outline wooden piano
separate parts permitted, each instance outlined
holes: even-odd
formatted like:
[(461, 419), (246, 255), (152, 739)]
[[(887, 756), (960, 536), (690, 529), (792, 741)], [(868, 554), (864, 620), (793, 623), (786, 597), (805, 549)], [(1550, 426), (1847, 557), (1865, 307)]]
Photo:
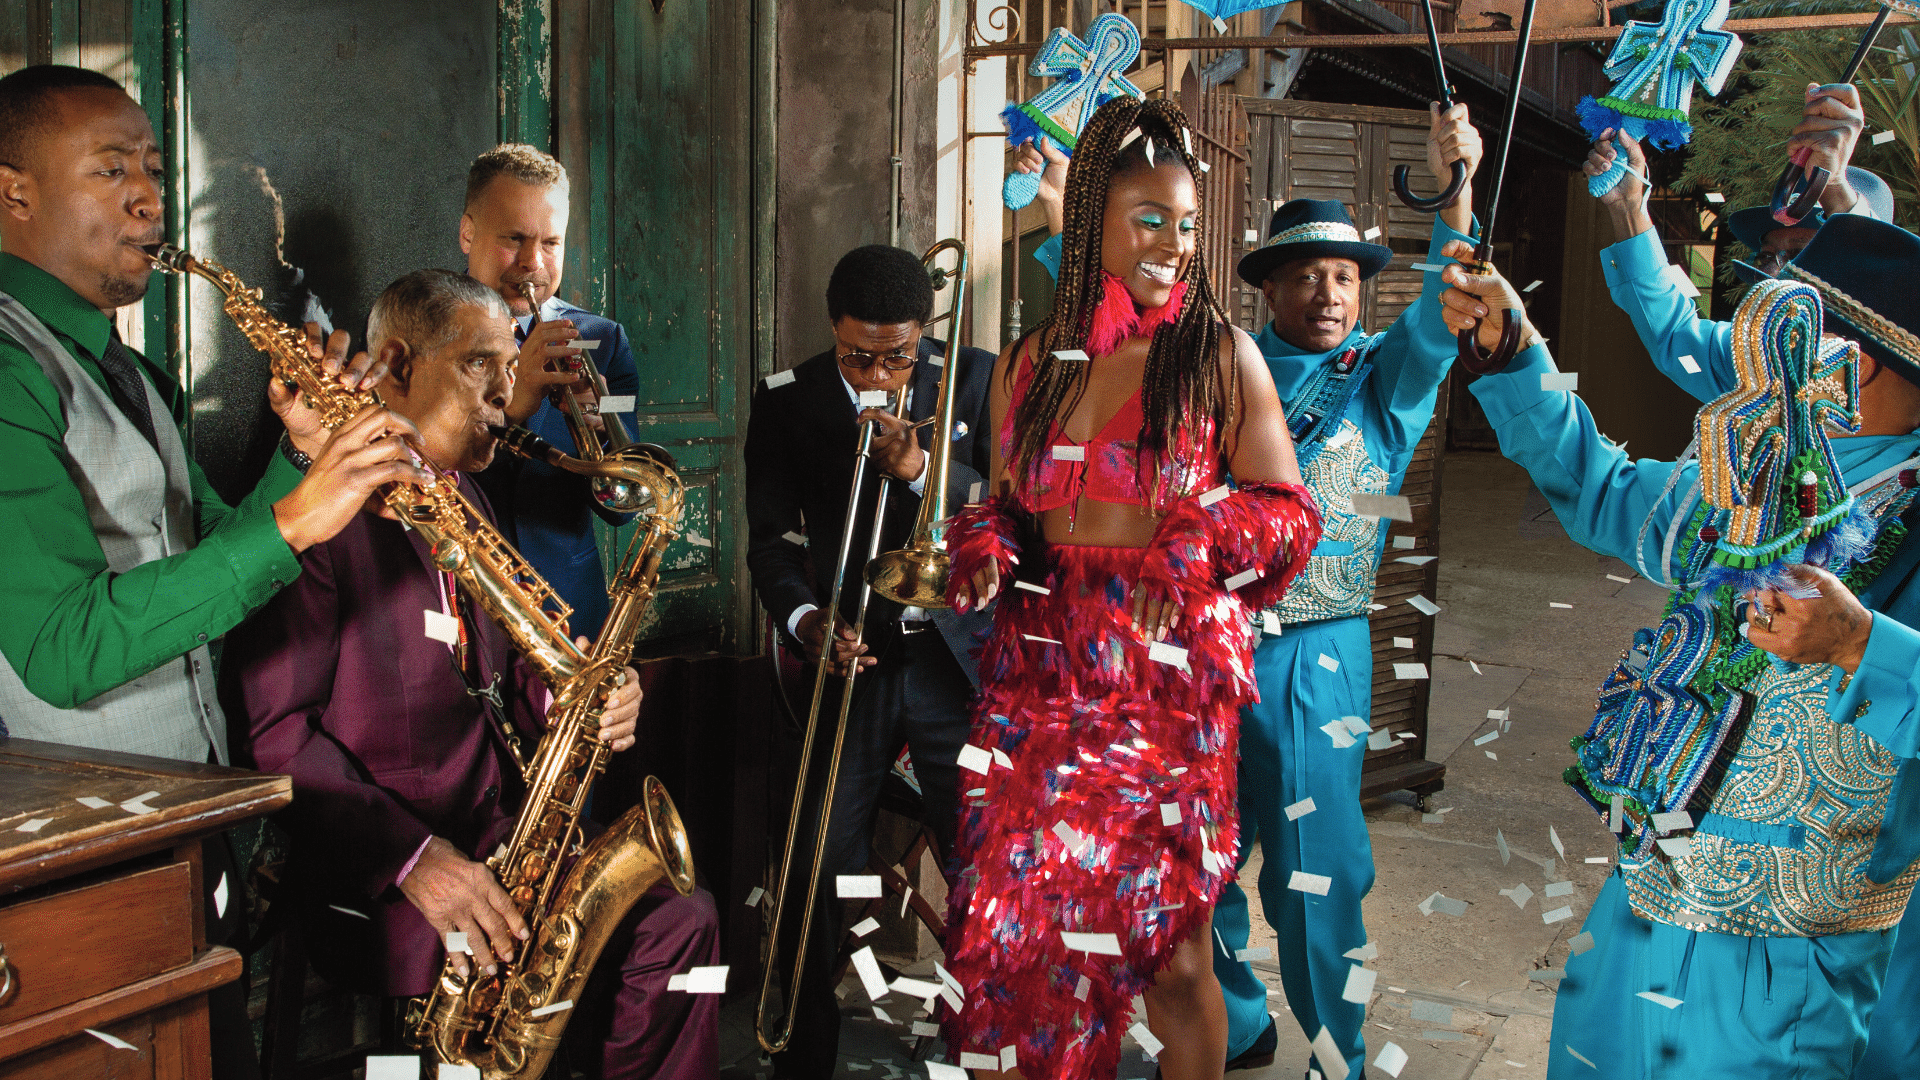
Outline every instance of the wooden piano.
[[(241, 977), (242, 957), (231, 948), (207, 946), (201, 840), (222, 830), (285, 806), (291, 799), (291, 780), (242, 770), (0, 737), (0, 1076), (9, 1080), (98, 1078), (199, 1078), (210, 1074), (207, 991)], [(228, 881), (226, 904), (245, 904), (243, 882)]]

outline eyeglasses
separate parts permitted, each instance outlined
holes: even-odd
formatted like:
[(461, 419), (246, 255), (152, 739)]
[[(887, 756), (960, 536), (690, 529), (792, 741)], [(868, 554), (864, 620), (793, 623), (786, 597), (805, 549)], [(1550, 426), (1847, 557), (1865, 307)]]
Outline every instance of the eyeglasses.
[(838, 362), (844, 367), (855, 370), (865, 370), (871, 367), (877, 362), (889, 371), (901, 371), (911, 369), (918, 359), (915, 355), (899, 352), (881, 354), (856, 350), (851, 350), (836, 354)]

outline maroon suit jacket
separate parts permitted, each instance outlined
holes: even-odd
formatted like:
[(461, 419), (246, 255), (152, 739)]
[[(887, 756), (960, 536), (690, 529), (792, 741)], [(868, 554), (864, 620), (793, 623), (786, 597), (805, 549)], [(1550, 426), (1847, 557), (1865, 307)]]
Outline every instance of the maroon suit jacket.
[[(396, 886), (398, 875), (429, 836), (439, 835), (476, 859), (492, 852), (510, 830), (525, 787), (499, 733), (454, 670), (448, 645), (425, 636), (425, 610), (441, 611), (440, 587), (420, 535), (394, 522), (362, 513), (336, 537), (303, 553), (301, 576), (225, 640), (220, 696), (231, 726), (235, 763), (293, 777), (294, 801), (277, 819), (292, 839), (287, 892), (300, 911), (312, 961), (331, 981), (364, 992), (391, 996), (424, 994), (440, 971), (443, 955), (436, 933)], [(512, 651), (506, 634), (461, 596), (468, 632), (488, 676), (501, 672), (500, 690), (530, 752), (543, 725), (544, 688)], [(472, 480), (461, 477), (462, 491), (485, 513), (491, 513)]]

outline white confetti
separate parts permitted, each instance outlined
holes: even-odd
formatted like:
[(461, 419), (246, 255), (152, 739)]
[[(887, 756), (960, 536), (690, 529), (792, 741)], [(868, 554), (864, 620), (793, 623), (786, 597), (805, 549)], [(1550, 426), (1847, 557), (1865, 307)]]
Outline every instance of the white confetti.
[(1136, 1022), (1129, 1028), (1128, 1032), (1139, 1044), (1149, 1059), (1156, 1059), (1164, 1046), (1144, 1023)]
[(1255, 229), (1247, 229), (1244, 233), (1243, 242), (1250, 245), (1259, 243), (1259, 232)]
[(1474, 746), (1482, 746), (1499, 738), (1500, 734), (1499, 730), (1494, 730), (1473, 740)]
[(1010, 758), (1004, 751), (997, 747), (992, 750), (993, 759), (995, 763), (1009, 769), (1013, 768)]
[(1568, 941), (1571, 953), (1576, 956), (1580, 955), (1594, 947), (1595, 940), (1591, 932), (1583, 931)]
[(863, 390), (858, 393), (858, 402), (861, 408), (884, 408), (889, 405), (891, 396), (885, 391), (879, 390)]
[(939, 1037), (942, 1031), (937, 1024), (923, 1021), (914, 1021), (911, 1025), (911, 1033), (917, 1037)]
[[(893, 1025), (897, 1023), (884, 1009), (877, 1005), (870, 1006), (875, 1020), (886, 1024)], [(867, 1067), (858, 1063), (850, 1062), (848, 1064), (851, 1069), (863, 1070)]]
[(1510, 864), (1511, 858), (1511, 851), (1505, 839), (1502, 831), (1497, 829), (1496, 832), (1496, 846), (1501, 858), (1503, 866)]
[(1665, 267), (1664, 271), (1668, 277), (1672, 281), (1682, 294), (1690, 299), (1696, 298), (1701, 294), (1697, 285), (1691, 278), (1687, 271), (1677, 264), (1669, 263)]
[(1652, 814), (1652, 824), (1657, 833), (1664, 833), (1694, 828), (1694, 822), (1689, 812), (1683, 810), (1658, 813)]
[(1659, 838), (1656, 843), (1660, 849), (1670, 860), (1686, 858), (1690, 855), (1691, 838), (1683, 837)]
[(975, 481), (970, 485), (968, 499), (968, 503), (978, 503), (981, 499), (983, 485), (984, 481)]
[(1609, 573), (1605, 576), (1609, 579), (1622, 584), (1632, 583), (1632, 578)]
[(1351, 499), (1355, 516), (1381, 518), (1411, 523), (1413, 519), (1410, 501), (1407, 496), (1357, 493)]
[(1414, 550), (1417, 546), (1417, 540), (1414, 536), (1401, 535), (1393, 536), (1391, 546), (1397, 550)]
[(749, 894), (745, 902), (745, 906), (752, 907), (758, 907), (767, 893), (762, 887), (755, 887)]
[(789, 531), (783, 534), (783, 538), (789, 542), (799, 546), (806, 546), (808, 542), (807, 536), (793, 531)]
[(1543, 924), (1551, 925), (1572, 917), (1573, 912), (1571, 906), (1564, 906), (1542, 913)]
[(469, 955), (473, 954), (468, 939), (468, 935), (463, 932), (448, 932), (445, 936), (445, 947), (448, 954), (463, 953)]
[(1569, 880), (1549, 882), (1544, 888), (1543, 895), (1547, 897), (1556, 897), (1573, 895), (1576, 887), (1575, 883)]
[(1405, 601), (1408, 605), (1413, 607), (1423, 615), (1432, 616), (1437, 615), (1442, 609), (1422, 595), (1416, 594)]
[(852, 898), (876, 898), (883, 895), (882, 879), (876, 875), (836, 875), (836, 896), (841, 899)]
[(631, 395), (609, 395), (600, 399), (599, 412), (604, 414), (633, 413), (635, 404), (635, 397)]
[(959, 767), (984, 775), (988, 773), (993, 761), (992, 755), (986, 750), (970, 744), (965, 744), (959, 754), (958, 761)]
[(1311, 1046), (1314, 1057), (1326, 1073), (1328, 1080), (1347, 1080), (1349, 1072), (1344, 1056), (1331, 1032), (1323, 1025), (1312, 1041)]
[(1178, 803), (1161, 803), (1160, 812), (1163, 825), (1168, 826), (1180, 825), (1182, 819), (1182, 812)]
[(998, 1070), (999, 1061), (997, 1056), (963, 1051), (960, 1055), (960, 1066), (964, 1069), (973, 1069)]
[(1340, 662), (1323, 653), (1318, 656), (1317, 664), (1321, 667), (1330, 672), (1337, 672), (1340, 667)]
[(1055, 350), (1052, 354), (1055, 359), (1068, 362), (1089, 362), (1089, 355), (1082, 350), (1073, 350)]
[(1524, 909), (1533, 896), (1532, 890), (1523, 882), (1511, 888), (1499, 890), (1500, 894), (1511, 899), (1517, 908)]
[(1403, 663), (1397, 662), (1393, 664), (1395, 680), (1422, 680), (1430, 678), (1427, 667), (1424, 663)]
[(1545, 283), (1541, 280), (1536, 279), (1522, 290), (1523, 293), (1530, 293)]
[(1063, 643), (1056, 639), (1047, 638), (1037, 635), (1022, 633), (1024, 639), (1041, 643), (1058, 645)]
[(1550, 608), (1568, 610), (1572, 609), (1574, 605), (1560, 602), (1550, 602)]
[(1357, 716), (1346, 716), (1339, 719), (1353, 735), (1357, 736), (1369, 732), (1372, 728), (1365, 718)]
[(1587, 864), (1600, 865), (1606, 865), (1610, 863), (1610, 858), (1606, 856), (1600, 856), (1598, 857), (1588, 857), (1583, 861)]
[(1071, 951), (1081, 951), (1093, 954), (1118, 956), (1122, 954), (1116, 935), (1112, 933), (1081, 933), (1060, 931), (1064, 946)]
[(328, 904), (329, 908), (347, 915), (370, 921), (370, 916), (356, 910), (335, 904)]
[(528, 1016), (534, 1018), (538, 1018), (559, 1013), (570, 1009), (574, 1006), (572, 1000), (565, 1000), (534, 1009), (529, 1011)]
[(1544, 392), (1569, 391), (1578, 391), (1578, 372), (1543, 372), (1540, 376), (1540, 389)]
[(935, 1061), (924, 1062), (928, 1070), (928, 1080), (968, 1080), (968, 1075), (963, 1068)]
[(875, 918), (869, 917), (851, 927), (851, 932), (857, 937), (864, 937), (879, 929), (880, 925)]
[(944, 988), (938, 984), (905, 977), (897, 977), (889, 988), (908, 997), (924, 1001), (940, 996)]
[(1224, 586), (1227, 591), (1235, 591), (1251, 583), (1260, 577), (1260, 571), (1256, 568), (1250, 568), (1225, 579)]
[(1410, 269), (1423, 272), (1440, 272), (1446, 269), (1446, 264), (1416, 263), (1410, 265)]
[(1872, 145), (1883, 145), (1893, 141), (1897, 136), (1896, 132), (1892, 130), (1884, 130), (1874, 134), (1871, 138)]
[(1469, 660), (1468, 662), (1471, 669), (1475, 675), (1484, 675), (1483, 671), (1475, 661)]
[(1725, 200), (1724, 194), (1717, 192), (1709, 192), (1704, 195), (1705, 200), (1711, 204), (1717, 205), (1724, 204)]
[(1270, 960), (1273, 956), (1272, 948), (1265, 946), (1259, 946), (1235, 950), (1234, 959), (1238, 962), (1250, 962), (1256, 960)]
[(1369, 750), (1378, 751), (1388, 749), (1395, 745), (1395, 740), (1390, 732), (1383, 730), (1372, 731), (1366, 740)]
[(228, 875), (223, 871), (221, 877), (212, 894), (215, 905), (217, 918), (223, 918), (227, 906), (229, 894), (228, 887)]
[(797, 377), (794, 371), (789, 369), (771, 375), (765, 380), (765, 384), (768, 389), (777, 388), (795, 382)]
[(1406, 1052), (1396, 1044), (1389, 1041), (1383, 1047), (1373, 1062), (1374, 1066), (1392, 1077), (1398, 1077), (1409, 1060)]
[(466, 1064), (438, 1063), (437, 1067), (436, 1080), (482, 1080), (478, 1066)]
[(1624, 808), (1622, 796), (1616, 794), (1610, 797), (1609, 827), (1611, 832), (1618, 834), (1622, 832), (1624, 827)]
[(35, 818), (28, 820), (16, 827), (15, 831), (23, 833), (37, 833), (55, 819), (51, 818)]
[(1592, 1068), (1597, 1069), (1597, 1065), (1582, 1054), (1575, 1048), (1568, 1046), (1566, 1051), (1573, 1057)]
[(1355, 741), (1353, 735), (1344, 724), (1336, 720), (1321, 726), (1321, 730), (1329, 736), (1335, 749), (1343, 749), (1353, 745)]
[(1032, 592), (1042, 595), (1051, 595), (1051, 589), (1047, 587), (1016, 579), (1014, 582), (1014, 588)]
[(999, 1067), (1001, 1071), (1012, 1071), (1018, 1066), (1017, 1049), (1016, 1045), (1009, 1045), (1001, 1048), (999, 1052)]
[(1550, 842), (1563, 862), (1565, 859), (1565, 852), (1563, 843), (1557, 832), (1556, 828), (1550, 825), (1549, 829), (1550, 837)]
[(1166, 664), (1184, 671), (1190, 671), (1187, 663), (1188, 653), (1187, 649), (1164, 642), (1150, 642), (1148, 657), (1150, 661)]
[[(111, 1034), (92, 1028), (86, 1028), (84, 1032), (99, 1039), (114, 1049), (139, 1051), (137, 1047)], [(417, 1058), (407, 1059), (414, 1061), (417, 1075)], [(369, 1057), (369, 1066), (373, 1059)]]
[(1310, 796), (1304, 799), (1286, 806), (1283, 811), (1288, 821), (1293, 821), (1303, 816), (1315, 812), (1316, 808), (1313, 798)]
[(1232, 494), (1232, 490), (1228, 485), (1222, 484), (1201, 494), (1196, 500), (1201, 507), (1208, 507), (1227, 498)]
[(690, 994), (725, 994), (729, 967), (725, 965), (719, 966), (699, 966), (691, 968), (686, 974), (685, 991)]
[(1379, 953), (1377, 943), (1370, 942), (1363, 946), (1348, 950), (1342, 954), (1345, 958), (1356, 960), (1363, 963), (1377, 958)]
[(431, 609), (424, 609), (424, 633), (427, 638), (451, 645), (458, 645), (461, 629), (459, 620), (442, 612)]
[(1678, 362), (1685, 372), (1689, 374), (1699, 374), (1702, 368), (1691, 354), (1684, 354), (1678, 357)]
[(1394, 561), (1398, 563), (1410, 565), (1417, 567), (1423, 566), (1431, 562), (1436, 561), (1437, 556), (1425, 555), (1420, 556), (1409, 556), (1397, 557)]
[(1381, 233), (1380, 227), (1374, 226), (1368, 228), (1363, 234), (1363, 239), (1371, 241), (1377, 238)]
[(1293, 870), (1288, 883), (1288, 889), (1323, 896), (1328, 894), (1332, 880), (1330, 876), (1313, 874), (1299, 870)]
[(1277, 614), (1274, 610), (1269, 609), (1262, 612), (1261, 616), (1263, 633), (1269, 636), (1280, 637), (1283, 633), (1283, 626)]
[(1085, 450), (1084, 446), (1062, 445), (1056, 445), (1051, 448), (1051, 453), (1054, 460), (1061, 461), (1085, 462)]
[(1363, 1005), (1367, 1004), (1372, 994), (1377, 978), (1377, 972), (1356, 965), (1350, 969), (1342, 995), (1344, 1001)]
[(1666, 1008), (1670, 1010), (1676, 1008), (1684, 1002), (1680, 999), (1649, 991), (1637, 992), (1636, 996)]
[(1412, 649), (1416, 647), (1415, 639), (1408, 637), (1399, 637), (1397, 636), (1392, 638), (1393, 647), (1397, 649)]
[(1091, 990), (1091, 981), (1089, 977), (1081, 975), (1074, 991), (1074, 995), (1078, 1000), (1087, 1001)]
[(857, 951), (851, 957), (864, 989), (871, 1001), (878, 1001), (887, 996), (888, 991), (886, 982), (870, 945)]

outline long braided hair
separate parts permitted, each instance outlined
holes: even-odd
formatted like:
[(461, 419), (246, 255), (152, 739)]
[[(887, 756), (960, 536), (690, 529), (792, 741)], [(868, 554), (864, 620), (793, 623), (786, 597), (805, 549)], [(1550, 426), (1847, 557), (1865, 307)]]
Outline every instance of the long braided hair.
[[(1204, 175), (1190, 147), (1186, 115), (1173, 100), (1120, 97), (1102, 106), (1085, 126), (1074, 149), (1064, 195), (1064, 228), (1058, 282), (1052, 314), (1022, 338), (1012, 354), (1018, 356), (1032, 338), (1037, 340), (1031, 380), (1013, 410), (1014, 440), (1009, 466), (1017, 486), (1024, 489), (1050, 445), (1055, 422), (1076, 408), (1088, 382), (1087, 364), (1055, 358), (1055, 351), (1084, 349), (1105, 289), (1102, 277), (1103, 226), (1111, 178), (1130, 169), (1147, 165), (1146, 143), (1153, 143), (1154, 161), (1179, 160), (1192, 175), (1197, 190)], [(1194, 446), (1193, 434), (1206, 419), (1216, 435), (1226, 432), (1237, 407), (1237, 364), (1223, 380), (1218, 355), (1222, 319), (1210, 288), (1201, 247), (1196, 245), (1181, 280), (1187, 284), (1180, 314), (1154, 333), (1142, 377), (1142, 422), (1136, 459), (1143, 472), (1151, 468), (1150, 504), (1163, 506), (1162, 486), (1161, 460), (1174, 455), (1217, 452), (1217, 446)], [(1009, 365), (1006, 376), (1011, 383), (1016, 365)]]

